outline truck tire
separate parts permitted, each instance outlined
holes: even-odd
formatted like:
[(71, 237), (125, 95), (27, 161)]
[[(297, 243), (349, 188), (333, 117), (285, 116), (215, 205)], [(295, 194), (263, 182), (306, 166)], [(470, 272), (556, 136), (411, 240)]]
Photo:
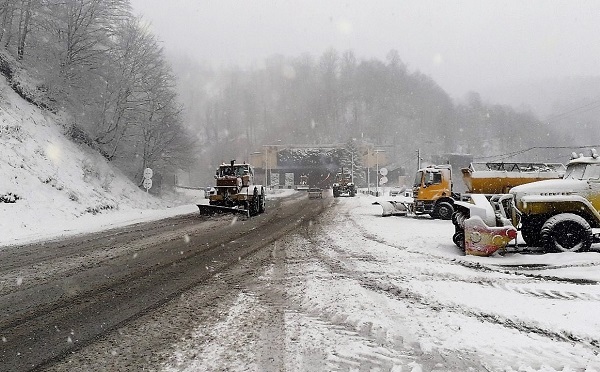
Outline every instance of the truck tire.
[(249, 206), (250, 204), (249, 211), (250, 216), (254, 216), (258, 214), (259, 214), (260, 202), (259, 198), (258, 189), (254, 187), (252, 199), (250, 201)]
[(464, 231), (458, 231), (456, 232), (455, 232), (452, 238), (454, 243), (458, 247), (463, 251), (465, 250), (465, 236)]
[(549, 218), (544, 224), (541, 230), (541, 237), (545, 250), (551, 252), (572, 252), (589, 250), (592, 242), (592, 230), (588, 222), (582, 217), (578, 215), (570, 213), (562, 213)]
[(261, 187), (261, 193), (259, 199), (259, 206), (258, 213), (261, 214), (265, 212), (265, 206), (266, 200), (265, 195), (265, 191), (264, 187)]
[(544, 216), (523, 216), (521, 222), (521, 235), (527, 246), (534, 247), (538, 247), (543, 246), (541, 235), (541, 230), (544, 223), (546, 219)]
[(454, 209), (452, 205), (448, 202), (441, 202), (436, 205), (432, 217), (437, 218), (439, 218), (443, 220), (449, 220), (451, 219), (454, 212)]

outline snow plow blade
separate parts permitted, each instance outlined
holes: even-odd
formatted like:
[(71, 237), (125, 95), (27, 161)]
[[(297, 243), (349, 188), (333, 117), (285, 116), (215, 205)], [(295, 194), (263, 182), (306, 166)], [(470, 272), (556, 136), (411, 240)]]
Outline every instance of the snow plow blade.
[(480, 216), (474, 216), (464, 221), (465, 235), (465, 253), (469, 255), (485, 256), (489, 256), (497, 251), (505, 248), (510, 241), (516, 239), (517, 235), (517, 230), (512, 226), (505, 226), (491, 227), (485, 224)]
[(219, 206), (215, 205), (197, 204), (199, 211), (201, 215), (227, 214), (230, 213), (237, 214), (241, 214), (247, 217), (251, 216), (249, 210), (232, 207)]
[(391, 216), (403, 216), (407, 215), (408, 211), (406, 204), (402, 202), (392, 201), (377, 201), (372, 204), (380, 204), (383, 210), (382, 213), (382, 217)]

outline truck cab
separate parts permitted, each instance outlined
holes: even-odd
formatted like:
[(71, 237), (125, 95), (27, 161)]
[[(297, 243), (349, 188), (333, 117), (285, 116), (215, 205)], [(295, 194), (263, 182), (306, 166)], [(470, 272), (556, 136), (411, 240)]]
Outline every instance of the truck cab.
[(512, 217), (514, 225), (520, 224), (522, 236), (528, 246), (542, 246), (548, 251), (569, 251), (588, 250), (593, 240), (598, 240), (598, 235), (593, 235), (592, 228), (600, 228), (600, 158), (595, 150), (591, 150), (591, 156), (573, 154), (562, 179), (547, 180), (530, 183), (512, 188), (510, 192), (514, 202)]
[(253, 178), (254, 174), (253, 169), (249, 164), (236, 164), (232, 162), (232, 164), (224, 164), (220, 165), (216, 172), (215, 177), (217, 181), (217, 185), (219, 185), (219, 181), (225, 181), (223, 185), (232, 183), (228, 181), (239, 179), (242, 187), (247, 187), (253, 183)]
[(450, 165), (437, 165), (419, 169), (416, 173), (415, 180), (413, 186), (414, 209), (416, 214), (429, 214), (432, 218), (450, 219), (454, 211), (452, 195), (452, 174)]

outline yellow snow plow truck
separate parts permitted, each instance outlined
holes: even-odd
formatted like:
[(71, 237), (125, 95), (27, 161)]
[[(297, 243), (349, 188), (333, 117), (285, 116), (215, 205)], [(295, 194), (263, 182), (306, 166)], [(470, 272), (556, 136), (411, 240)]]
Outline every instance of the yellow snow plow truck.
[(494, 194), (506, 193), (516, 186), (532, 182), (549, 179), (558, 179), (564, 174), (565, 166), (560, 163), (505, 162), (471, 162), (469, 167), (461, 169), (463, 181), (467, 188), (466, 194), (453, 192), (453, 177), (451, 165), (438, 165), (425, 167), (417, 171), (413, 187), (413, 207), (415, 214), (428, 214), (433, 218), (450, 220), (455, 209), (454, 204), (456, 200), (467, 200), (471, 194), (482, 194), (490, 196)]
[(246, 215), (248, 217), (257, 215), (265, 211), (265, 190), (263, 186), (254, 184), (254, 171), (252, 166), (248, 164), (236, 164), (234, 159), (230, 164), (224, 163), (217, 168), (215, 177), (216, 183), (214, 190), (209, 196), (209, 204), (197, 204), (201, 215), (210, 215), (218, 213), (234, 213)]
[(533, 182), (514, 187), (506, 194), (495, 195), (489, 199), (485, 198), (472, 199), (468, 202), (461, 201), (455, 202), (456, 211), (451, 218), (456, 228), (453, 238), (455, 244), (470, 254), (489, 255), (506, 246), (508, 241), (499, 236), (498, 232), (507, 232), (512, 229), (519, 229), (524, 242), (529, 246), (541, 247), (548, 252), (571, 252), (588, 250), (593, 242), (600, 242), (600, 235), (592, 229), (600, 229), (600, 159), (596, 150), (592, 149), (589, 157), (573, 153), (563, 178)]

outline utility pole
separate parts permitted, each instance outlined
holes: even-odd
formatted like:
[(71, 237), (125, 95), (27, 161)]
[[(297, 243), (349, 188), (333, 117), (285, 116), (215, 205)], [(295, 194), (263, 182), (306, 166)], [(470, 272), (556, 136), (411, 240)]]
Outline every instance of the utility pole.
[(268, 181), (267, 172), (268, 165), (267, 160), (268, 156), (267, 151), (267, 146), (263, 146), (265, 147), (264, 167), (265, 179), (265, 189), (267, 186)]
[(421, 169), (421, 162), (420, 149), (417, 149), (417, 170)]
[(378, 154), (381, 152), (385, 152), (385, 150), (375, 149), (376, 159), (376, 182), (376, 196), (379, 196), (379, 176), (380, 178), (379, 169), (379, 163)]
[(378, 150), (374, 150), (376, 151), (376, 195), (378, 198), (379, 194), (379, 168), (378, 155), (379, 151)]
[(367, 152), (367, 191), (370, 196), (370, 150), (368, 147)]
[(351, 180), (352, 184), (354, 182), (353, 178), (353, 174), (354, 160), (353, 161), (354, 157), (353, 151), (351, 154)]

